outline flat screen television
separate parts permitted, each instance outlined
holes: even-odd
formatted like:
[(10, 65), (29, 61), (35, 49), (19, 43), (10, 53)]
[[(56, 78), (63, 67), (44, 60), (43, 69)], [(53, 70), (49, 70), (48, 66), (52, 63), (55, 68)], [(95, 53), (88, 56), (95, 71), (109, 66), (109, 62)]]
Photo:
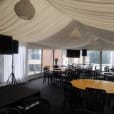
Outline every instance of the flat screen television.
[(67, 56), (66, 54), (67, 57), (76, 58), (80, 58), (80, 50), (77, 50), (67, 49)]

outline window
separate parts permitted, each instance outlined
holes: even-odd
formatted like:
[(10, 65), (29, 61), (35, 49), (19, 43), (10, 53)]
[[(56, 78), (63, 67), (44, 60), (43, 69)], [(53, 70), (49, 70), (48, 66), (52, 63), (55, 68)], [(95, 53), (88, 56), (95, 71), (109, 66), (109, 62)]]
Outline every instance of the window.
[(102, 64), (107, 65), (108, 64), (109, 65), (110, 64), (111, 66), (111, 55), (112, 55), (111, 51), (102, 51)]
[(35, 74), (36, 73), (40, 73), (41, 71), (41, 49), (28, 49), (28, 75)]
[(94, 70), (96, 67), (96, 69), (100, 69), (100, 51), (87, 51), (86, 64), (92, 64)]
[(98, 51), (88, 51), (87, 54), (89, 62), (88, 60), (88, 62), (91, 64), (100, 64), (100, 52)]
[(114, 51), (102, 51), (102, 70), (103, 68), (103, 71), (105, 66), (109, 66), (109, 68), (110, 68), (114, 67), (114, 60), (113, 62), (114, 55)]
[(82, 51), (80, 51), (80, 56), (80, 58), (70, 58), (66, 57), (66, 50), (63, 50), (63, 65), (67, 65), (66, 66), (69, 64), (78, 64), (83, 65), (83, 62), (85, 61), (85, 64), (92, 64), (94, 70), (95, 67), (97, 67), (97, 69), (100, 69), (100, 51), (87, 51), (87, 56), (84, 57), (85, 59), (85, 60), (83, 60), (83, 56), (81, 56), (82, 55)]

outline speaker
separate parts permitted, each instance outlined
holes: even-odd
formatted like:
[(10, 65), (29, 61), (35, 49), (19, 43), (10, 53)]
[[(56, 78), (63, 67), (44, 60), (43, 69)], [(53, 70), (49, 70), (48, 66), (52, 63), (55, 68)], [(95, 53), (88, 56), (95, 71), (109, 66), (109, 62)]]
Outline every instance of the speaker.
[(12, 37), (11, 36), (1, 35), (0, 33), (0, 54), (12, 54)]
[(12, 45), (12, 54), (14, 54), (18, 53), (19, 42), (16, 40), (11, 41), (13, 42)]
[(82, 49), (82, 56), (87, 56), (87, 49)]
[(71, 50), (68, 49), (67, 52), (66, 56), (68, 57), (72, 57)]

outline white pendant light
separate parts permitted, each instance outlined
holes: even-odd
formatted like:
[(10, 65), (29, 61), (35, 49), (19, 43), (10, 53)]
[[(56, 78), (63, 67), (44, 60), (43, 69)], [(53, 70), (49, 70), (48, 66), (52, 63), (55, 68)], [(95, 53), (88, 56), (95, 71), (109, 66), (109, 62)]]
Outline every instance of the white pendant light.
[(81, 38), (81, 34), (79, 30), (78, 29), (74, 29), (71, 33), (70, 37), (71, 35), (71, 39), (72, 38), (80, 39)]
[(32, 19), (33, 18), (35, 14), (35, 10), (33, 6), (29, 0), (21, 0), (15, 4), (14, 9), (15, 12), (17, 16), (23, 19), (28, 20)]

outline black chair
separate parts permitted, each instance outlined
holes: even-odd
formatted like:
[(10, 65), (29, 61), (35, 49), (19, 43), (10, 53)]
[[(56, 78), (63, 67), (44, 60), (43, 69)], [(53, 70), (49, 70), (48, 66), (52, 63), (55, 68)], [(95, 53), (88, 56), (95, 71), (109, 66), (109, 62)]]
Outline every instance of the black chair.
[(20, 110), (16, 109), (18, 108), (8, 107), (3, 107), (5, 108), (0, 108), (0, 114), (21, 114)]
[(109, 72), (110, 71), (109, 66), (105, 66), (104, 69), (105, 72)]
[(113, 94), (109, 94), (108, 99), (109, 103), (108, 107), (109, 105), (109, 113), (107, 114), (114, 114), (114, 98)]
[(50, 71), (50, 67), (49, 66), (45, 66), (43, 69), (43, 83), (47, 81), (48, 81), (48, 85), (51, 81), (52, 83), (52, 73)]
[(86, 88), (85, 95), (85, 106), (87, 110), (94, 112), (97, 114), (106, 114), (108, 112), (107, 105), (107, 97), (105, 91), (105, 90), (90, 88)]
[(48, 100), (42, 98), (36, 97), (29, 97), (27, 98), (26, 98), (18, 103), (17, 107), (21, 112), (23, 114), (34, 114), (32, 113), (37, 114), (37, 113), (40, 114), (49, 114), (50, 112), (50, 104)]
[[(73, 87), (70, 82), (64, 82), (64, 99), (63, 112), (65, 113), (68, 108), (70, 109), (67, 111), (71, 111), (68, 113), (72, 113), (77, 109), (83, 109), (84, 107), (84, 103), (83, 96), (80, 89), (76, 88)], [(68, 106), (70, 107), (67, 107)]]
[(54, 70), (53, 71), (53, 84), (58, 87), (62, 87), (63, 83), (63, 79), (65, 78), (62, 77), (62, 73), (61, 69), (56, 70), (58, 71)]
[(112, 73), (113, 71), (114, 73), (114, 66), (110, 69)]
[(69, 83), (72, 79), (73, 81), (73, 74), (72, 76), (73, 72), (72, 74), (72, 69), (66, 69), (65, 72), (65, 76), (66, 74), (65, 78), (67, 79), (64, 79), (68, 82), (69, 80)]

